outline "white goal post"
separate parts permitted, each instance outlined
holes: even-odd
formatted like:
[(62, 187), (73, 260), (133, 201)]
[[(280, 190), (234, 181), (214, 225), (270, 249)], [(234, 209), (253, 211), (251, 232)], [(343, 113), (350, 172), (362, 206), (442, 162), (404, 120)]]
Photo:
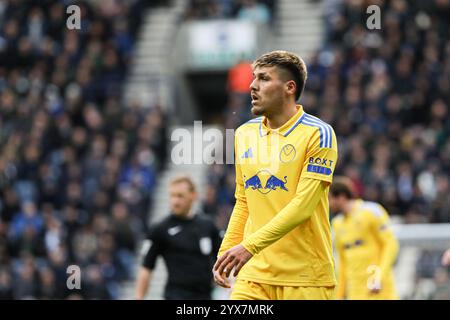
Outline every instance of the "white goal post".
[(392, 228), (400, 244), (399, 254), (394, 269), (395, 279), (398, 292), (401, 299), (427, 299), (434, 290), (436, 286), (432, 278), (418, 278), (417, 271), (417, 264), (424, 251), (433, 251), (438, 253), (443, 252), (450, 247), (450, 223), (441, 224), (393, 224)]
[(408, 246), (419, 247), (423, 249), (439, 249), (450, 248), (450, 223), (441, 223), (439, 224), (393, 224), (392, 228), (397, 237), (401, 246)]

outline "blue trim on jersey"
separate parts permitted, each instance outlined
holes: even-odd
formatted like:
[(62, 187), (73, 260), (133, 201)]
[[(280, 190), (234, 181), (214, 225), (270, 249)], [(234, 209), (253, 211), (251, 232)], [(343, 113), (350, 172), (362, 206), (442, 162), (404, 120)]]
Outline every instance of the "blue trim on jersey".
[(262, 121), (262, 115), (261, 117), (255, 118), (250, 120), (245, 123), (245, 124), (252, 123), (261, 123)]
[(260, 137), (263, 137), (262, 120), (260, 123), (259, 129)]
[(284, 135), (286, 137), (301, 123), (306, 115), (305, 111), (302, 115), (297, 121)]
[(308, 114), (307, 113), (302, 122), (303, 124), (311, 126), (316, 127), (319, 129), (320, 133), (320, 147), (323, 148), (331, 148), (332, 146), (332, 131), (331, 126), (330, 126), (324, 122), (319, 119)]

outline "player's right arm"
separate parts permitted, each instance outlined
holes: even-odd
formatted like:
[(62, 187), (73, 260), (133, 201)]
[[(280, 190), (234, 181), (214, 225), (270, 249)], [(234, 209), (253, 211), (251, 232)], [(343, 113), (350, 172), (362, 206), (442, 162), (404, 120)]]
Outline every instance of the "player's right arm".
[[(272, 244), (280, 239), (292, 230), (309, 219), (314, 213), (321, 199), (327, 196), (327, 189), (331, 183), (333, 173), (337, 160), (337, 143), (335, 135), (330, 126), (327, 136), (324, 137), (322, 130), (316, 129), (309, 140), (302, 172), (298, 182), (295, 195), (286, 206), (277, 213), (269, 222), (247, 237), (242, 243), (244, 248), (253, 255), (257, 254)], [(326, 160), (326, 164), (320, 166), (315, 164), (318, 160), (322, 163), (323, 158)], [(329, 145), (322, 145), (324, 139), (328, 141)]]
[(237, 148), (238, 130), (235, 137), (235, 161), (236, 183), (235, 195), (236, 201), (235, 205), (233, 209), (227, 229), (223, 240), (218, 253), (218, 258), (226, 251), (241, 243), (244, 237), (244, 232), (249, 213), (247, 203), (245, 192), (244, 184), (242, 176), (241, 165), (238, 163)]
[(144, 257), (141, 267), (140, 267), (136, 281), (136, 289), (135, 294), (137, 300), (142, 300), (146, 296), (151, 279), (153, 269), (154, 269), (158, 255), (162, 252), (162, 242), (158, 234), (157, 228), (151, 230), (148, 239), (144, 241), (142, 249)]
[[(241, 167), (238, 162), (237, 149), (238, 131), (236, 131), (235, 141), (234, 145), (235, 149), (236, 188), (235, 193), (236, 202), (231, 215), (228, 226), (217, 256), (219, 258), (228, 250), (238, 245), (243, 241), (245, 228), (247, 221), (249, 212), (248, 211), (247, 200), (245, 194), (244, 182), (243, 181)], [(229, 288), (230, 285), (226, 277), (217, 270), (215, 265), (213, 269), (213, 273), (215, 282), (222, 287)]]

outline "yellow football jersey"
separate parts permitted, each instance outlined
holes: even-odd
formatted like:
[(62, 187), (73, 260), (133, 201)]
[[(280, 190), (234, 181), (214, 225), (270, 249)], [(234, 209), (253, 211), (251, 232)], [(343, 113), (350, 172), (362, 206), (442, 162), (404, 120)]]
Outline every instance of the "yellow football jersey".
[(319, 119), (304, 112), (302, 106), (298, 105), (296, 114), (282, 126), (275, 130), (267, 127), (265, 117), (253, 119), (238, 128), (235, 135), (236, 203), (218, 255), (240, 243), (254, 255), (241, 270), (238, 279), (283, 286), (332, 286), (336, 284), (329, 217), (328, 192), (337, 159), (337, 141), (332, 127)]
[[(335, 242), (338, 259), (339, 278), (337, 292), (337, 298), (358, 299), (397, 299), (392, 267), (398, 254), (398, 243), (390, 227), (390, 219), (385, 209), (379, 204), (358, 199), (355, 203), (351, 212), (344, 214), (340, 214), (333, 219), (332, 224), (335, 237)], [(370, 293), (369, 289), (377, 277), (381, 280), (381, 289), (379, 293), (375, 294)]]

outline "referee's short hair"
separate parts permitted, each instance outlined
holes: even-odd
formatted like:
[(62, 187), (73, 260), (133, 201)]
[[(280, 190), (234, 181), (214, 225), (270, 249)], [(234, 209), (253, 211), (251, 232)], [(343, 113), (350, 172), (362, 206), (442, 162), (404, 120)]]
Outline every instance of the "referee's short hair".
[(340, 176), (334, 178), (332, 184), (330, 188), (330, 192), (332, 196), (337, 197), (341, 195), (343, 195), (347, 198), (352, 200), (355, 196), (354, 187), (352, 180), (346, 177)]
[(170, 185), (172, 185), (180, 183), (186, 183), (189, 187), (189, 191), (194, 192), (196, 192), (196, 188), (194, 183), (192, 179), (187, 175), (180, 175), (178, 176), (177, 176), (171, 180)]

